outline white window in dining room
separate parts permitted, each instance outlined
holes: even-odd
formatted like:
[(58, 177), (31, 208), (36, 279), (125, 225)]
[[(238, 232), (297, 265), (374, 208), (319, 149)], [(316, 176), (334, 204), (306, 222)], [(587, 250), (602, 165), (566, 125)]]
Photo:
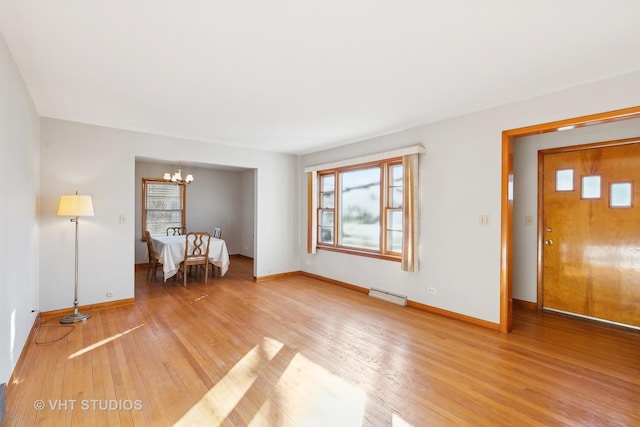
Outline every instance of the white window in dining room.
[(318, 248), (335, 250), (395, 259), (399, 259), (402, 253), (403, 229), (403, 165), (401, 159), (390, 159), (373, 164), (359, 165), (318, 172), (318, 201), (317, 222)]
[(142, 195), (142, 231), (148, 230), (153, 235), (165, 235), (168, 227), (184, 227), (186, 215), (185, 190), (185, 185), (165, 181), (157, 179), (143, 178)]

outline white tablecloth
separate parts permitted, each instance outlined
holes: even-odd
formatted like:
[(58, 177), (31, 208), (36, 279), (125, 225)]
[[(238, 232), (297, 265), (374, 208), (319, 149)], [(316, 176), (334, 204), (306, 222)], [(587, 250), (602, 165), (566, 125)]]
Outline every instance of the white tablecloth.
[[(184, 259), (186, 239), (186, 235), (177, 235), (175, 236), (152, 236), (152, 242), (157, 253), (163, 264), (164, 281), (177, 274), (180, 264)], [(224, 276), (228, 270), (230, 262), (228, 252), (225, 241), (221, 239), (217, 239), (212, 237), (209, 246), (209, 259), (212, 264), (220, 268), (221, 276)]]

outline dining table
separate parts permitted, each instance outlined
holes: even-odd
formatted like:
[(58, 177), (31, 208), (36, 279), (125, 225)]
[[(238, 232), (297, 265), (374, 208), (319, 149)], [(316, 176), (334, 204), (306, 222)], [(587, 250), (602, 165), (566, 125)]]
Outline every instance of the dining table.
[[(163, 265), (163, 272), (165, 281), (178, 273), (180, 264), (184, 259), (185, 253), (186, 235), (172, 235), (170, 236), (152, 236), (152, 242), (156, 251)], [(220, 275), (224, 276), (228, 270), (230, 263), (228, 250), (224, 240), (210, 237), (209, 250), (209, 261), (214, 265), (220, 269)]]

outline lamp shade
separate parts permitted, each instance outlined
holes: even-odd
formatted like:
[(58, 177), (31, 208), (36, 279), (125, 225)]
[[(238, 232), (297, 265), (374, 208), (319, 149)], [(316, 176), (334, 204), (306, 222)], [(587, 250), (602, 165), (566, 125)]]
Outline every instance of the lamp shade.
[(85, 196), (75, 194), (77, 195), (62, 195), (60, 199), (57, 214), (59, 216), (71, 216), (75, 217), (84, 216), (94, 216), (94, 213), (91, 196)]

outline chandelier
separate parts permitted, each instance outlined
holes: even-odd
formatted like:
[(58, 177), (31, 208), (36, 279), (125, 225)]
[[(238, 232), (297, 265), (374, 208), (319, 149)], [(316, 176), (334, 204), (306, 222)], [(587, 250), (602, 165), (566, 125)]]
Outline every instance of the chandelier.
[(181, 173), (181, 168), (179, 164), (177, 170), (174, 174), (168, 173), (164, 173), (163, 180), (168, 181), (179, 184), (190, 184), (194, 179), (193, 175), (189, 174), (187, 174), (186, 178), (183, 179)]

